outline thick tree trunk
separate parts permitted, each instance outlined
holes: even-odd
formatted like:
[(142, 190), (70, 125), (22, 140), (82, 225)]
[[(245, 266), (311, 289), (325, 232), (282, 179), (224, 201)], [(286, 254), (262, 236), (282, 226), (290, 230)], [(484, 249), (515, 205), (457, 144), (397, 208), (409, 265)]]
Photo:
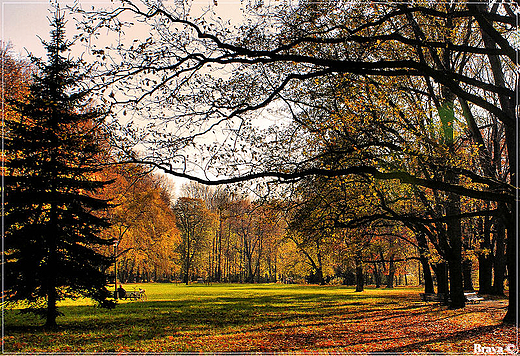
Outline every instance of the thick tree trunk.
[(485, 218), (484, 223), (483, 239), (480, 245), (480, 249), (487, 252), (481, 252), (478, 257), (479, 265), (479, 294), (490, 294), (492, 287), (492, 270), (493, 266), (492, 261), (491, 231), (491, 218)]
[(425, 293), (434, 293), (434, 289), (433, 278), (431, 273), (429, 261), (427, 256), (429, 253), (429, 251), (425, 235), (421, 233), (415, 235), (418, 243), (419, 255), (419, 259), (423, 272), (424, 277)]
[[(447, 259), (449, 271), (449, 275), (450, 291), (449, 295), (451, 299), (449, 303), (451, 309), (463, 308), (465, 305), (464, 286), (462, 262), (462, 236), (461, 219), (455, 219), (449, 221), (447, 224), (447, 235), (450, 248), (447, 251)], [(446, 216), (457, 216), (461, 214), (460, 201), (460, 196), (450, 193), (448, 196), (446, 204)], [(446, 181), (452, 183), (457, 184), (459, 183), (459, 179), (455, 173), (448, 171), (446, 174)]]
[(443, 294), (447, 295), (449, 291), (448, 282), (448, 277), (447, 266), (445, 262), (441, 262), (443, 263), (438, 263), (434, 265), (433, 266), (437, 281), (437, 293), (439, 294)]
[[(517, 242), (518, 227), (516, 225), (516, 221), (518, 218), (517, 202), (512, 204), (509, 208), (511, 212), (507, 217), (507, 235), (506, 246), (507, 266), (509, 289), (509, 301), (508, 310), (504, 318), (504, 322), (518, 324), (519, 319), (518, 312), (517, 277), (517, 261), (519, 254)], [(514, 142), (508, 142), (508, 148), (515, 148), (514, 152), (509, 152), (509, 160), (511, 172), (511, 180), (512, 184), (517, 184), (516, 179), (516, 156), (518, 148), (515, 140), (517, 139), (515, 135), (516, 131), (512, 132), (509, 132), (509, 136), (513, 136), (515, 138), (508, 137), (507, 130), (506, 131), (506, 139)]]
[(429, 263), (427, 258), (423, 256), (420, 259), (424, 277), (425, 293), (430, 294), (430, 293), (434, 293), (434, 289), (433, 278), (431, 272)]
[(323, 272), (321, 266), (320, 266), (316, 269), (315, 274), (315, 283), (322, 285), (326, 284), (325, 283), (323, 275)]
[(508, 280), (509, 286), (509, 301), (508, 310), (503, 321), (506, 323), (513, 323), (518, 326), (519, 319), (518, 310), (518, 296), (516, 292), (517, 284), (518, 283), (516, 271), (518, 254), (519, 253), (516, 238), (516, 234), (517, 232), (515, 224), (515, 218), (513, 218), (508, 222), (507, 237), (507, 251), (506, 249), (507, 259)]
[(506, 269), (507, 262), (507, 258), (505, 252), (505, 227), (502, 221), (496, 219), (495, 229), (496, 231), (495, 245), (496, 247), (495, 251), (494, 266), (494, 277), (492, 289), (490, 294), (504, 296), (504, 285)]
[(449, 273), (450, 291), (449, 295), (451, 299), (450, 304), (450, 308), (455, 309), (461, 308), (465, 307), (465, 299), (463, 286), (462, 269), (462, 262), (460, 256), (456, 254), (448, 260)]
[(55, 329), (57, 328), (57, 324), (56, 320), (57, 316), (56, 292), (54, 289), (53, 291), (49, 291), (48, 295), (47, 306), (46, 320), (45, 327), (47, 329)]
[[(463, 284), (462, 259), (462, 242), (460, 236), (451, 236), (450, 240), (451, 244), (451, 250), (448, 255), (449, 281), (450, 291), (449, 295), (451, 299), (450, 304), (450, 308), (454, 309), (463, 308), (465, 305), (465, 300)], [(457, 222), (458, 227), (460, 231), (460, 223)], [(457, 230), (456, 226), (454, 230)]]

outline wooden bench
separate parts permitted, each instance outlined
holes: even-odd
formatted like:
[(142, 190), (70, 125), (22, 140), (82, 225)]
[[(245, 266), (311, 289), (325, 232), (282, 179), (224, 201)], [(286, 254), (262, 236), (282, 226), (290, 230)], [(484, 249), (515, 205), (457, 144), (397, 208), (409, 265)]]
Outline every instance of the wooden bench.
[(484, 298), (478, 296), (476, 292), (466, 292), (464, 294), (467, 302), (471, 304), (475, 303), (479, 303), (479, 302), (484, 300)]
[(428, 302), (444, 302), (445, 300), (445, 295), (442, 293), (438, 294), (432, 293), (421, 293), (421, 297), (423, 301)]
[(197, 278), (196, 283), (199, 284), (211, 285), (211, 282), (209, 278), (206, 279), (202, 278)]
[(144, 290), (140, 289), (141, 290), (125, 291), (124, 295), (121, 295), (121, 293), (117, 292), (118, 294), (118, 298), (121, 299), (140, 300), (145, 300), (146, 298), (146, 294)]
[[(442, 294), (428, 293), (421, 293), (421, 297), (423, 301), (428, 302), (438, 302), (442, 303), (445, 302), (445, 295), (441, 293)], [(475, 303), (479, 303), (479, 302), (484, 300), (484, 298), (478, 296), (476, 292), (465, 292), (464, 295), (467, 303), (471, 304)]]

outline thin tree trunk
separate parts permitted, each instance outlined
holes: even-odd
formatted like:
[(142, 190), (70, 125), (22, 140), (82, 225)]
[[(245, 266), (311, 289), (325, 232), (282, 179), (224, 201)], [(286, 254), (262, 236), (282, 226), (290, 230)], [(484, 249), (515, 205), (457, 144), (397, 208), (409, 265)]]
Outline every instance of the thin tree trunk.
[[(47, 300), (46, 321), (45, 326), (46, 329), (56, 329), (57, 327), (56, 319), (58, 314), (57, 309), (57, 298), (56, 283), (57, 285), (56, 277), (58, 272), (57, 269), (57, 240), (59, 231), (57, 222), (58, 216), (57, 207), (54, 202), (51, 207), (50, 217), (50, 221), (53, 231), (48, 242), (49, 254), (47, 264), (47, 284), (46, 288)], [(51, 188), (55, 194), (57, 192), (52, 188)]]
[(320, 240), (319, 237), (316, 241), (317, 255), (318, 267), (316, 271), (317, 282), (321, 285), (324, 285), (325, 283), (323, 275), (323, 271), (322, 260), (320, 244)]
[(462, 266), (463, 270), (463, 289), (466, 291), (474, 291), (472, 279), (472, 264), (471, 260), (467, 259), (464, 259)]
[(364, 289), (364, 283), (363, 268), (361, 256), (357, 256), (355, 257), (356, 275), (356, 292), (362, 292)]
[(222, 278), (222, 243), (223, 223), (222, 213), (220, 210), (219, 218), (219, 222), (220, 226), (219, 231), (218, 242), (217, 249), (218, 247), (217, 254), (217, 265), (216, 282), (221, 282)]
[(377, 262), (374, 262), (374, 277), (376, 288), (380, 288), (381, 286), (381, 275), (378, 266)]
[(386, 288), (392, 288), (394, 287), (395, 267), (394, 258), (394, 254), (391, 254), (389, 257), (389, 262), (388, 277), (386, 283)]
[(187, 285), (189, 285), (189, 278), (190, 260), (190, 236), (188, 235), (187, 239), (186, 258), (185, 270), (184, 279), (184, 283)]

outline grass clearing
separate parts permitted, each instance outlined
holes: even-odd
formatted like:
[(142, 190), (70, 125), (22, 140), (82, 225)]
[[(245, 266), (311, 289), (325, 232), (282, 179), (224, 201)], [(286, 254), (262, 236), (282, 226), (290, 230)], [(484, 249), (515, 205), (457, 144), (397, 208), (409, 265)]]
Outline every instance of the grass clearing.
[[(475, 343), (487, 346), (503, 346), (515, 342), (517, 330), (514, 326), (507, 326), (500, 324), (508, 306), (505, 300), (487, 301), (458, 310), (449, 310), (434, 303), (428, 304), (420, 301), (418, 288), (368, 289), (362, 293), (356, 293), (354, 289), (341, 286), (310, 286), (271, 284), (249, 285), (227, 284), (203, 285), (147, 284), (134, 286), (145, 288), (147, 301), (121, 301), (115, 310), (105, 310), (95, 307), (88, 300), (64, 301), (59, 308), (65, 315), (57, 320), (61, 329), (55, 332), (41, 330), (42, 320), (30, 315), (21, 315), (15, 310), (5, 310), (5, 352), (118, 352), (275, 351), (414, 352), (445, 352), (449, 353), (472, 352)], [(134, 285), (125, 285), (129, 291)]]

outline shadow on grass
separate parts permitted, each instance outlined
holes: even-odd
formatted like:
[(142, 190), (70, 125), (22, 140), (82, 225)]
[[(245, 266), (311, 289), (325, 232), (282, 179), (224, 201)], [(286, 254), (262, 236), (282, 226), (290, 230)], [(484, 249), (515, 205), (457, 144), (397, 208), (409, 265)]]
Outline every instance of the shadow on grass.
[[(359, 300), (375, 298), (374, 296), (360, 295), (335, 295), (313, 293), (287, 296), (280, 295), (268, 296), (225, 297), (207, 298), (203, 300), (153, 301), (122, 303), (112, 310), (105, 310), (91, 306), (62, 306), (59, 310), (66, 315), (58, 320), (63, 329), (82, 331), (90, 330), (94, 322), (97, 327), (145, 325), (152, 327), (158, 323), (173, 323), (179, 326), (186, 326), (198, 322), (217, 325), (228, 324), (234, 325), (262, 323), (266, 320), (272, 319), (269, 315), (273, 314), (282, 315), (288, 311), (292, 317), (301, 316), (314, 316), (321, 315), (325, 312), (334, 313), (330, 308), (353, 307), (359, 312), (365, 312), (359, 308), (366, 304)], [(7, 318), (6, 327), (9, 332), (37, 331), (39, 319), (25, 316), (12, 325)]]
[[(305, 327), (326, 328), (338, 320), (344, 323), (353, 324), (369, 318), (372, 322), (391, 323), (393, 319), (406, 315), (420, 315), (432, 310), (431, 306), (411, 303), (413, 296), (378, 296), (353, 293), (347, 290), (333, 294), (319, 293), (319, 287), (310, 292), (286, 295), (274, 295), (218, 296), (191, 297), (185, 300), (131, 302), (119, 304), (115, 310), (105, 310), (91, 306), (64, 306), (59, 309), (66, 315), (59, 319), (60, 330), (51, 334), (38, 327), (39, 319), (14, 318), (13, 311), (6, 313), (5, 333), (12, 338), (5, 341), (6, 352), (29, 350), (50, 351), (63, 351), (62, 344), (76, 351), (120, 351), (122, 345), (136, 351), (142, 345), (168, 339), (172, 344), (182, 344), (187, 340), (210, 335), (217, 335), (225, 338), (237, 333), (267, 333), (271, 337), (280, 337), (283, 341), (309, 347), (325, 337), (316, 332), (306, 332)], [(153, 345), (148, 347), (150, 351), (158, 351)]]

